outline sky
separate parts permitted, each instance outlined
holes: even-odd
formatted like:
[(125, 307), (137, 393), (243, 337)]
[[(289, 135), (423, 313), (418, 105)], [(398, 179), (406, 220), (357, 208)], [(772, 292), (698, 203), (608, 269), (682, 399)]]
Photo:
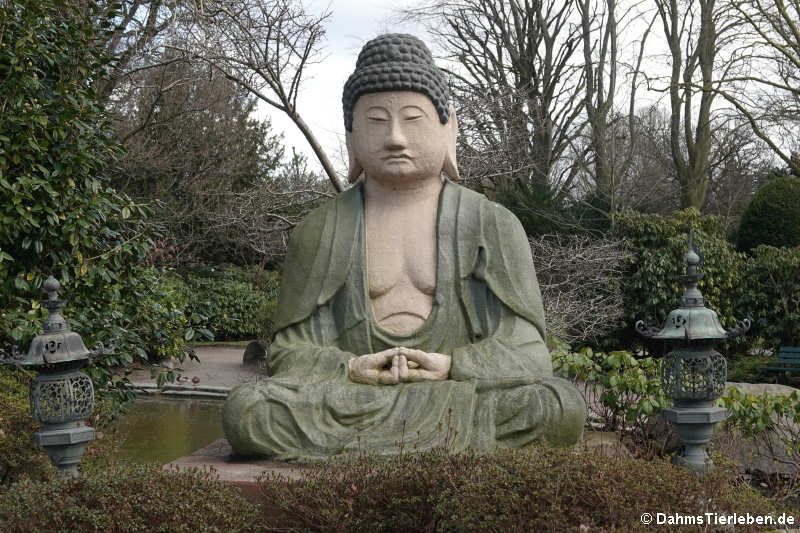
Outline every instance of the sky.
[[(321, 14), (327, 9), (331, 14), (326, 24), (326, 38), (323, 45), (320, 63), (312, 65), (307, 69), (298, 99), (298, 110), (338, 170), (345, 172), (344, 158), (341, 152), (344, 141), (344, 130), (341, 100), (343, 86), (349, 76), (353, 72), (358, 54), (364, 43), (380, 34), (388, 32), (412, 33), (425, 40), (424, 32), (420, 27), (408, 24), (388, 23), (388, 19), (400, 8), (412, 4), (406, 0), (311, 0), (304, 3), (309, 14)], [(294, 124), (281, 112), (261, 102), (257, 114), (259, 118), (269, 117), (274, 131), (283, 133), (288, 155), (293, 145), (299, 153), (307, 154), (310, 169), (322, 169), (307, 142)]]
[[(344, 130), (341, 97), (344, 84), (354, 69), (359, 51), (366, 42), (380, 34), (389, 32), (414, 34), (431, 46), (431, 40), (422, 26), (408, 22), (402, 23), (397, 20), (398, 10), (421, 4), (421, 0), (306, 0), (304, 4), (309, 15), (319, 15), (328, 10), (330, 16), (326, 22), (326, 37), (322, 44), (321, 61), (307, 67), (298, 99), (298, 111), (310, 128), (340, 174), (346, 174), (346, 155), (344, 151)], [(281, 112), (260, 101), (257, 114), (258, 118), (269, 117), (274, 131), (283, 133), (287, 155), (291, 153), (292, 147), (307, 156), (310, 169), (322, 172), (322, 168), (305, 139), (294, 124)], [(644, 102), (645, 91), (640, 89), (638, 96)]]
[[(365, 43), (379, 34), (390, 32), (409, 33), (416, 35), (431, 46), (431, 40), (421, 25), (408, 22), (402, 23), (397, 20), (398, 10), (418, 5), (424, 0), (304, 0), (308, 15), (319, 15), (326, 11), (331, 13), (325, 24), (326, 32), (319, 63), (306, 66), (298, 100), (298, 111), (310, 128), (340, 174), (346, 174), (346, 155), (344, 151), (344, 132), (341, 97), (344, 84), (354, 69), (358, 53)], [(322, 168), (305, 139), (294, 124), (281, 112), (260, 101), (257, 113), (258, 118), (269, 118), (274, 132), (283, 134), (287, 155), (293, 148), (307, 156), (310, 169), (322, 172)], [(657, 24), (647, 44), (643, 71), (668, 73), (668, 60)], [(645, 21), (653, 14), (647, 10), (646, 17), (634, 18), (633, 26), (621, 26), (621, 60), (634, 62)], [(648, 91), (640, 76), (637, 94), (637, 108), (659, 102), (664, 106), (665, 91)], [(628, 77), (622, 76), (618, 81), (618, 105), (625, 106), (629, 94)]]

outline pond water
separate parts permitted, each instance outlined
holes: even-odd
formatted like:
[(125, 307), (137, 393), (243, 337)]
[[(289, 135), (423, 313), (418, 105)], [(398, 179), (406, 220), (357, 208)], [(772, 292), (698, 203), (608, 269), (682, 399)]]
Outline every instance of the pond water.
[(115, 431), (115, 438), (118, 442), (118, 458), (138, 463), (156, 462), (164, 464), (191, 453), (223, 437), (221, 418), (223, 402), (218, 400), (192, 399), (172, 399), (139, 397), (132, 408), (120, 418)]

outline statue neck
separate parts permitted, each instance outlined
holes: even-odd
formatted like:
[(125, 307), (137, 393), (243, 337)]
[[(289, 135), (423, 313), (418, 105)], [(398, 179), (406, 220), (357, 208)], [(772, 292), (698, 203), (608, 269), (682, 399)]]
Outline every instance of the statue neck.
[(444, 180), (439, 176), (409, 182), (389, 183), (378, 181), (367, 176), (364, 185), (365, 197), (367, 201), (391, 205), (395, 205), (402, 204), (406, 202), (416, 202), (420, 200), (433, 197), (437, 198), (443, 186)]

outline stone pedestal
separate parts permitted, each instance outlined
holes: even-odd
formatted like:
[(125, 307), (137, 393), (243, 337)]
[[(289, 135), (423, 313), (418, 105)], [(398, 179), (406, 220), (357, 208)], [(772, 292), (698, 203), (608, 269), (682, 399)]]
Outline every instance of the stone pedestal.
[(697, 473), (702, 473), (710, 469), (713, 464), (706, 448), (710, 442), (714, 427), (719, 422), (727, 418), (727, 409), (720, 407), (702, 407), (698, 408), (684, 407), (672, 407), (663, 409), (662, 414), (665, 420), (674, 424), (677, 432), (684, 445), (676, 455), (673, 462), (690, 468)]
[(84, 453), (87, 443), (95, 439), (95, 430), (81, 422), (67, 424), (53, 425), (45, 424), (42, 430), (34, 434), (33, 440), (35, 444), (43, 447), (51, 461), (63, 474), (61, 475), (77, 477), (78, 473), (77, 467)]
[(196, 451), (190, 455), (182, 457), (165, 465), (165, 469), (175, 467), (185, 469), (191, 468), (206, 469), (212, 468), (222, 481), (239, 487), (242, 491), (244, 497), (253, 502), (265, 503), (259, 500), (258, 477), (265, 472), (276, 473), (288, 481), (301, 479), (304, 473), (315, 467), (308, 465), (303, 465), (253, 458), (239, 458), (233, 456), (233, 450), (225, 438), (213, 442), (207, 446)]

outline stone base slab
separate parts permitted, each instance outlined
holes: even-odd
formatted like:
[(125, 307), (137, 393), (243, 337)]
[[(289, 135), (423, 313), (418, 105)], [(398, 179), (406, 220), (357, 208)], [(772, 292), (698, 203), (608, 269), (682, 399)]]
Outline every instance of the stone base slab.
[(276, 473), (288, 481), (301, 479), (306, 471), (311, 470), (313, 466), (251, 458), (244, 458), (234, 457), (232, 448), (226, 439), (222, 438), (188, 455), (166, 464), (164, 468), (176, 468), (183, 469), (196, 468), (202, 470), (213, 469), (221, 481), (237, 486), (241, 489), (244, 497), (252, 502), (259, 501), (258, 478), (263, 472)]

